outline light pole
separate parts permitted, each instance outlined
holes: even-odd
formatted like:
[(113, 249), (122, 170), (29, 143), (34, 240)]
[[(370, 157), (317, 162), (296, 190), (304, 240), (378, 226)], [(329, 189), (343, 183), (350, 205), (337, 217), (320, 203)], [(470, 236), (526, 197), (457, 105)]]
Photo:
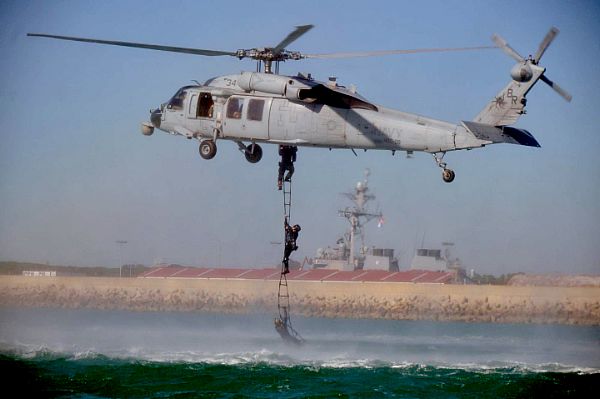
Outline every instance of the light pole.
[(120, 261), (119, 270), (119, 276), (121, 279), (122, 275), (122, 267), (123, 263), (122, 256), (122, 247), (129, 242), (125, 240), (117, 240), (116, 242), (119, 246), (119, 257)]
[[(274, 251), (278, 250), (283, 243), (282, 241), (270, 241), (271, 247), (272, 249), (273, 247)], [(279, 266), (281, 263), (281, 261), (279, 261)], [(276, 264), (277, 266), (277, 263)]]
[(220, 239), (216, 239), (218, 246), (218, 266), (220, 269), (221, 265), (221, 259), (222, 243)]
[(209, 241), (211, 241), (217, 244), (217, 248), (216, 261), (218, 264), (219, 269), (221, 266), (221, 261), (222, 245), (222, 241), (218, 238), (214, 236), (210, 237), (209, 236)]

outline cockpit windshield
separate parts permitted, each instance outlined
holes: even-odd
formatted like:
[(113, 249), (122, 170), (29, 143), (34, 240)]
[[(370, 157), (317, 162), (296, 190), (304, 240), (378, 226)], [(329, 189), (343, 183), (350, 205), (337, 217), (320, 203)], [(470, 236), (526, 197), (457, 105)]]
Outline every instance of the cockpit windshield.
[(175, 95), (169, 100), (167, 107), (169, 109), (179, 110), (183, 109), (183, 107), (184, 101), (187, 95), (187, 87), (186, 87), (179, 89)]

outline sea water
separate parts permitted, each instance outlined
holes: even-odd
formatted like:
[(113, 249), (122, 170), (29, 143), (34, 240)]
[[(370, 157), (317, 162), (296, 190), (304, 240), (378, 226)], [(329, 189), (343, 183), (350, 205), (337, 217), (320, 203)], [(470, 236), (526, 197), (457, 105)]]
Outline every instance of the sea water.
[(293, 325), (307, 342), (302, 346), (287, 345), (273, 328), (273, 315), (224, 315), (200, 313), (106, 311), (79, 309), (0, 308), (0, 355), (5, 393), (10, 388), (16, 391), (15, 397), (30, 395), (34, 397), (209, 398), (383, 398), (396, 397), (419, 398), (444, 398), (595, 397), (600, 383), (600, 327), (542, 325), (302, 318), (293, 317)]

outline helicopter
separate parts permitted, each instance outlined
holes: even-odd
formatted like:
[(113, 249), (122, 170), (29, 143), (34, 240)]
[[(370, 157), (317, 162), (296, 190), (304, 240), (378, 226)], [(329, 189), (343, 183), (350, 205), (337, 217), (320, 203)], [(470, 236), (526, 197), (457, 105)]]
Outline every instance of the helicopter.
[[(285, 48), (313, 28), (313, 24), (298, 26), (274, 47), (262, 47), (232, 51), (211, 50), (32, 33), (27, 36), (209, 56), (226, 56), (256, 60), (256, 70), (221, 76), (179, 88), (170, 100), (150, 111), (150, 121), (141, 123), (141, 132), (148, 137), (157, 129), (169, 134), (199, 140), (199, 155), (206, 160), (216, 157), (218, 140), (228, 140), (236, 143), (248, 162), (256, 163), (261, 160), (263, 152), (260, 144), (269, 144), (344, 149), (350, 149), (356, 156), (356, 149), (369, 150), (405, 151), (408, 157), (416, 151), (430, 153), (442, 171), (443, 182), (451, 183), (455, 178), (455, 172), (442, 160), (447, 152), (480, 148), (497, 143), (508, 143), (533, 147), (541, 146), (529, 131), (511, 126), (525, 113), (526, 95), (540, 79), (569, 102), (573, 96), (545, 76), (546, 69), (538, 63), (560, 30), (552, 27), (541, 42), (535, 55), (524, 58), (496, 33), (492, 37), (495, 46), (376, 51), (320, 54), (306, 54), (296, 51), (290, 51)], [(279, 74), (279, 63), (287, 61), (309, 59), (329, 59), (432, 52), (481, 50), (499, 48), (518, 62), (510, 71), (511, 80), (481, 111), (473, 120), (452, 123), (383, 107), (370, 101), (359, 94), (355, 88), (339, 85), (333, 76), (326, 82), (317, 81), (309, 73), (287, 76)]]

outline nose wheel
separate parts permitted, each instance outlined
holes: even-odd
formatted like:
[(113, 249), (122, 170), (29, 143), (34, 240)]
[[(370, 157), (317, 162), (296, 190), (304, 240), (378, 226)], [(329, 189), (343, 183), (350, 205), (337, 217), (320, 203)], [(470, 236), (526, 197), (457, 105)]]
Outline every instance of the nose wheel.
[(455, 178), (455, 173), (453, 170), (446, 168), (447, 165), (443, 160), (445, 153), (446, 152), (441, 152), (443, 153), (436, 153), (432, 154), (436, 163), (438, 167), (442, 168), (442, 177), (444, 181), (444, 182), (448, 183), (452, 182)]

